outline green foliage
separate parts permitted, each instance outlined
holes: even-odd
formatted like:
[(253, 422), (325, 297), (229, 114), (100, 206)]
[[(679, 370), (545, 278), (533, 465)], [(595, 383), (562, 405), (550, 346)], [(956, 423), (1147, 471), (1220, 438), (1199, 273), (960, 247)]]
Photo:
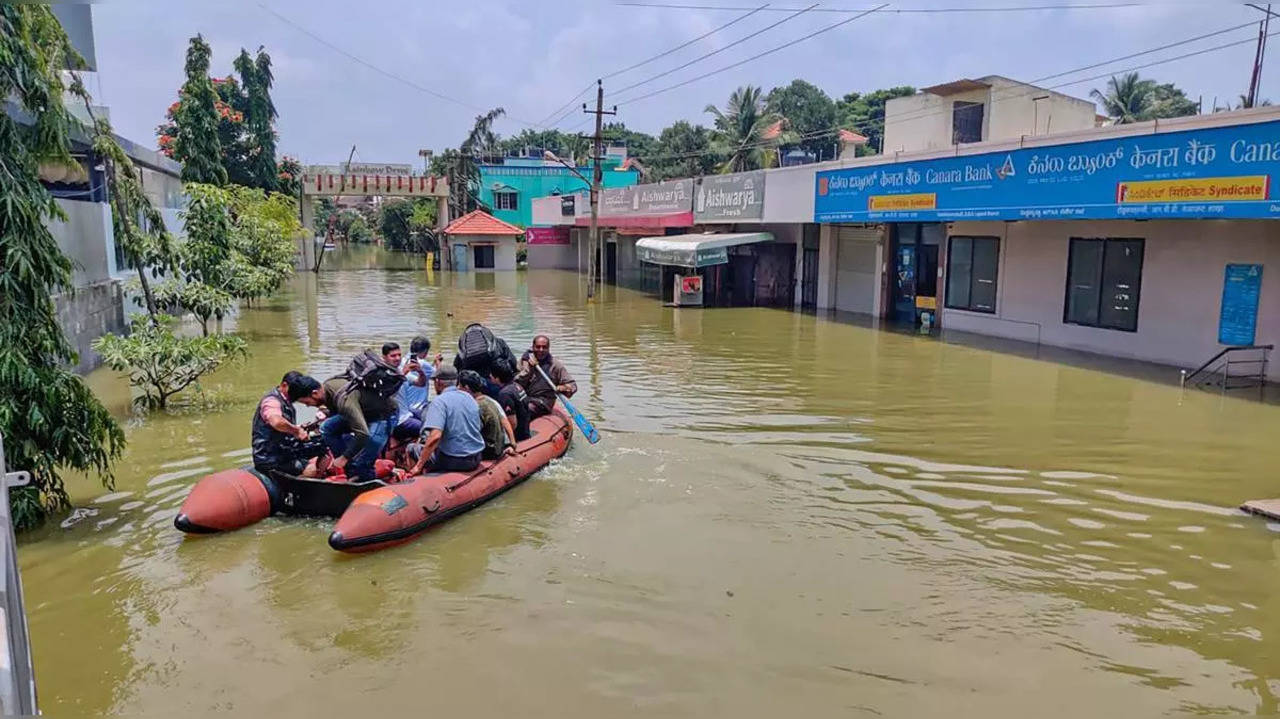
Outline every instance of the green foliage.
[(796, 79), (786, 86), (775, 88), (768, 93), (765, 103), (768, 111), (786, 119), (788, 128), (798, 135), (796, 145), (815, 156), (819, 160), (830, 160), (838, 156), (837, 123), (837, 107), (835, 102), (821, 89), (801, 79)]
[(217, 95), (208, 74), (211, 50), (200, 34), (190, 39), (185, 66), (186, 80), (180, 93), (180, 104), (175, 114), (176, 136), (174, 142), (174, 158), (183, 164), (182, 179), (188, 182), (224, 184), (228, 181), (227, 171), (223, 164), (223, 150), (218, 134), (218, 112), (215, 106)]
[(384, 245), (387, 249), (402, 251), (416, 249), (416, 244), (413, 239), (410, 222), (414, 211), (413, 205), (409, 200), (400, 199), (387, 201), (382, 204), (379, 213), (379, 231), (383, 239)]
[[(123, 432), (81, 379), (65, 368), (77, 358), (60, 327), (51, 296), (71, 289), (72, 263), (60, 250), (45, 222), (62, 214), (38, 178), (39, 163), (71, 163), (68, 133), (71, 120), (63, 104), (62, 68), (83, 65), (47, 5), (0, 3), (0, 93), (35, 118), (32, 127), (20, 127), (8, 113), (0, 113), (0, 248), (0, 390), (0, 431), (4, 436), (7, 467), (30, 471), (34, 488), (12, 493), (15, 524), (24, 529), (40, 521), (47, 511), (66, 507), (69, 502), (60, 473), (67, 469), (97, 473), (107, 487), (112, 485), (111, 462), (119, 456), (125, 444)], [(75, 94), (85, 93), (77, 79), (70, 88)]]
[(435, 200), (420, 198), (414, 201), (412, 213), (409, 220), (410, 230), (416, 233), (425, 233), (432, 232), (435, 228), (438, 218), (437, 204)]
[(312, 200), (314, 205), (313, 231), (319, 236), (325, 236), (329, 229), (331, 217), (336, 222), (338, 211), (333, 199), (328, 197), (323, 197)]
[(713, 173), (718, 160), (711, 151), (711, 133), (707, 128), (681, 120), (662, 130), (652, 150), (652, 155), (646, 158), (647, 180), (660, 181), (676, 178), (695, 177)]
[[(602, 133), (606, 143), (622, 144), (627, 147), (629, 156), (642, 160), (652, 154), (657, 141), (653, 136), (645, 133), (628, 129), (623, 122), (611, 122), (603, 124)], [(590, 154), (589, 141), (585, 150), (589, 159)]]
[(246, 168), (250, 181), (248, 185), (271, 191), (278, 189), (278, 170), (276, 162), (276, 135), (273, 125), (278, 114), (270, 97), (270, 89), (273, 82), (270, 56), (260, 46), (254, 59), (244, 48), (234, 62), (234, 67), (239, 74), (244, 91), (244, 112), (246, 136)]
[(345, 234), (349, 242), (365, 243), (369, 243), (373, 241), (374, 237), (364, 217), (358, 213), (354, 213), (354, 215), (346, 225)]
[(860, 152), (867, 154), (883, 150), (885, 106), (888, 100), (915, 94), (916, 88), (909, 86), (896, 86), (863, 94), (855, 92), (849, 93), (837, 102), (837, 112), (838, 122), (841, 127), (854, 131), (868, 138), (868, 142)]
[(761, 89), (754, 86), (743, 86), (733, 91), (724, 110), (708, 104), (705, 111), (712, 114), (715, 119), (715, 128), (712, 133), (711, 149), (724, 158), (717, 168), (722, 174), (771, 167), (776, 156), (775, 150), (785, 138), (785, 133), (773, 136), (774, 126), (783, 121), (782, 117), (767, 110)]
[(300, 162), (296, 159), (285, 155), (280, 161), (277, 168), (278, 182), (278, 192), (292, 198), (300, 198), (303, 168)]
[(433, 168), (439, 168), (449, 181), (450, 192), (449, 201), (451, 216), (458, 217), (480, 208), (490, 211), (479, 199), (480, 174), (478, 164), (486, 162), (499, 161), (503, 155), (497, 134), (493, 130), (493, 123), (506, 112), (503, 108), (498, 107), (476, 117), (473, 127), (458, 149), (443, 152), (439, 164), (433, 163)]
[(201, 376), (210, 372), (228, 360), (245, 355), (247, 345), (243, 339), (234, 335), (215, 334), (210, 336), (194, 337), (181, 336), (175, 332), (174, 319), (165, 317), (157, 323), (141, 317), (134, 319), (131, 333), (127, 337), (105, 335), (94, 342), (94, 349), (101, 354), (106, 364), (115, 370), (128, 373), (132, 385), (143, 391), (133, 402), (141, 409), (162, 409), (168, 407), (169, 398), (197, 382)]
[(1117, 124), (1126, 124), (1150, 120), (1185, 116), (1198, 114), (1199, 105), (1186, 96), (1184, 92), (1171, 83), (1159, 84), (1152, 80), (1142, 78), (1136, 71), (1125, 74), (1111, 77), (1107, 83), (1105, 91), (1096, 89), (1091, 92), (1091, 97), (1103, 106), (1105, 114)]

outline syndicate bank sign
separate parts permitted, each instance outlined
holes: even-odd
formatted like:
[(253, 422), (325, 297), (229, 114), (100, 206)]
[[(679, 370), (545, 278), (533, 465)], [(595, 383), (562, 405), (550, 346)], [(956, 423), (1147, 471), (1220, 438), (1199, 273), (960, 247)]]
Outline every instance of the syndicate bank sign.
[(927, 160), (883, 163), (816, 173), (815, 222), (1065, 219), (1257, 218), (1280, 218), (1275, 185), (1280, 176), (1280, 120), (1154, 133)]
[(701, 179), (696, 198), (694, 212), (695, 222), (758, 220), (762, 218), (766, 174), (762, 170), (743, 173), (708, 176)]

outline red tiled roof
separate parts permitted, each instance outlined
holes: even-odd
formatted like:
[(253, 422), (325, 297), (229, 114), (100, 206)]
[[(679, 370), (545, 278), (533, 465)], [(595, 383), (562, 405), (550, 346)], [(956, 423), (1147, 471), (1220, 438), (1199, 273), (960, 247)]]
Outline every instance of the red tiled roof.
[(858, 133), (845, 129), (841, 129), (839, 132), (839, 139), (841, 143), (848, 143), (860, 145), (868, 143), (868, 138)]
[(478, 235), (517, 236), (523, 234), (523, 230), (515, 226), (493, 217), (493, 216), (480, 210), (475, 210), (453, 221), (444, 229), (444, 233), (450, 235)]
[(780, 120), (770, 126), (762, 133), (761, 138), (764, 140), (773, 140), (778, 138), (782, 134), (784, 121)]

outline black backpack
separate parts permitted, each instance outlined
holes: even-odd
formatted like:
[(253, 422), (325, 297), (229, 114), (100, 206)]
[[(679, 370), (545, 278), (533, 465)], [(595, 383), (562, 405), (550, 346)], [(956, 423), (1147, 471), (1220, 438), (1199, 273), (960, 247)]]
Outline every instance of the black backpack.
[(341, 376), (347, 379), (348, 383), (338, 394), (337, 401), (341, 402), (344, 397), (356, 389), (367, 389), (383, 397), (388, 397), (396, 393), (405, 380), (404, 376), (394, 367), (387, 364), (381, 356), (370, 350), (366, 350), (353, 357), (345, 373)]
[(465, 328), (458, 341), (458, 353), (454, 364), (459, 371), (468, 369), (477, 371), (487, 378), (489, 372), (496, 363), (505, 363), (514, 371), (514, 358), (505, 341), (495, 336), (490, 330), (479, 323), (472, 323)]

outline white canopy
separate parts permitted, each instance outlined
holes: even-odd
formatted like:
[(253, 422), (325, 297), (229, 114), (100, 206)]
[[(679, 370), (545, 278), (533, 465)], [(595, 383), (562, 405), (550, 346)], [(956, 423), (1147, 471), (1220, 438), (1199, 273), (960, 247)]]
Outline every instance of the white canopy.
[(728, 247), (747, 244), (772, 241), (774, 236), (766, 231), (746, 233), (703, 233), (669, 236), (642, 237), (636, 244), (637, 256), (640, 261), (655, 264), (696, 268), (728, 263)]

